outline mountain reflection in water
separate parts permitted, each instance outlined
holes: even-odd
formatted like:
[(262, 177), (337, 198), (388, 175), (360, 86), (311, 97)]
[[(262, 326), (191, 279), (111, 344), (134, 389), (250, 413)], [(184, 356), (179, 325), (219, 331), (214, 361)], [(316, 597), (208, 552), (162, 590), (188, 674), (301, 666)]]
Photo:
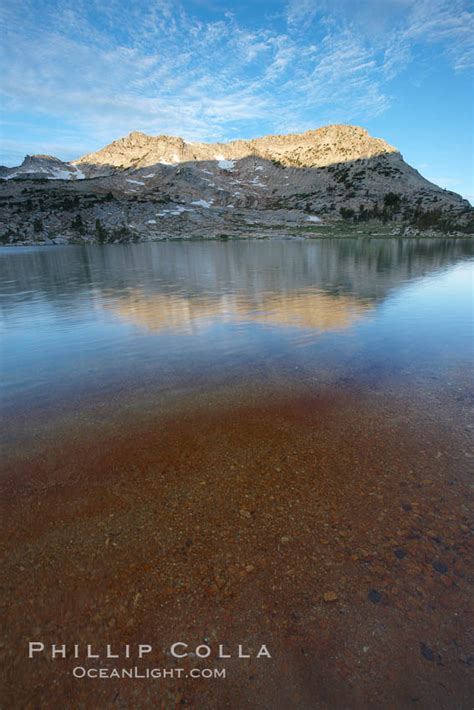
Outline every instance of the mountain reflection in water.
[(318, 331), (334, 331), (348, 328), (371, 310), (371, 304), (347, 295), (333, 295), (322, 292), (293, 293), (285, 295), (271, 293), (261, 294), (258, 301), (251, 301), (242, 296), (236, 295), (205, 299), (201, 297), (191, 298), (169, 295), (146, 296), (138, 291), (133, 291), (107, 306), (117, 315), (126, 321), (152, 331), (171, 330), (190, 333), (205, 329), (215, 322), (250, 322), (263, 323), (276, 327), (297, 327), (311, 329)]
[(208, 242), (166, 242), (150, 244), (0, 249), (3, 278), (1, 320), (3, 339), (3, 400), (5, 407), (28, 408), (32, 402), (39, 406), (53, 397), (121, 387), (125, 381), (132, 387), (144, 377), (149, 387), (174, 387), (211, 376), (222, 384), (232, 377), (233, 381), (248, 382), (251, 376), (263, 378), (304, 368), (315, 377), (333, 372), (341, 376), (363, 369), (426, 367), (431, 363), (467, 361), (470, 356), (472, 240), (442, 240), (365, 239)]

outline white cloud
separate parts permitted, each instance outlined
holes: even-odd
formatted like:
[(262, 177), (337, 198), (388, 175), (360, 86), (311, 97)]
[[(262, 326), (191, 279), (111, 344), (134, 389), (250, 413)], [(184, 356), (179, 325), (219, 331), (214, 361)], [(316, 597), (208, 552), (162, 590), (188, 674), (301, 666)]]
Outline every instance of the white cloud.
[(48, 136), (44, 142), (68, 159), (97, 147), (132, 130), (178, 134), (189, 140), (216, 140), (269, 131), (306, 130), (327, 121), (361, 123), (384, 112), (391, 103), (390, 81), (413, 61), (418, 46), (423, 43), (437, 43), (457, 72), (469, 65), (471, 15), (464, 0), (378, 0), (291, 0), (277, 19), (249, 27), (229, 11), (214, 21), (203, 22), (175, 2), (137, 0), (129, 5), (123, 0), (51, 0), (41, 3), (31, 0), (17, 0), (3, 5), (3, 72), (1, 90), (5, 115), (26, 114), (40, 118), (45, 132), (26, 130), (34, 146), (10, 138), (5, 150), (31, 152), (47, 133), (47, 125), (62, 126), (54, 143)]
[(471, 6), (462, 0), (418, 0), (413, 3), (406, 27), (403, 33), (404, 39), (434, 43), (442, 46), (444, 51), (449, 58), (455, 70), (460, 71), (472, 67), (474, 63), (474, 12)]
[(307, 29), (314, 20), (319, 11), (321, 13), (321, 5), (318, 6), (318, 3), (313, 0), (289, 0), (287, 7), (287, 21), (290, 30), (300, 29)]
[(325, 24), (334, 31), (349, 30), (363, 42), (368, 42), (373, 50), (387, 51), (387, 70), (404, 68), (413, 57), (414, 50), (418, 47), (432, 43), (437, 45), (456, 71), (466, 70), (474, 66), (474, 13), (471, 0), (289, 0), (286, 13), (289, 30), (301, 32), (313, 28), (316, 21)]

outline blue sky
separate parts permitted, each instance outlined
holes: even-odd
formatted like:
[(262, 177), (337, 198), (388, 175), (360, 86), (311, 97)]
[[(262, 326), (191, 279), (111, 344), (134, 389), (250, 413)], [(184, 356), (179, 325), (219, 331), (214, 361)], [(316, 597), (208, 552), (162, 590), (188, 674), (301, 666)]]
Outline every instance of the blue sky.
[(298, 132), (330, 123), (348, 123), (365, 126), (372, 135), (384, 138), (401, 150), (404, 158), (437, 184), (474, 199), (472, 159), (474, 32), (474, 13), (468, 0), (242, 0), (238, 2), (215, 0), (52, 0), (15, 0), (2, 5), (1, 149), (0, 163), (17, 165), (26, 153), (51, 153), (63, 159), (74, 159), (136, 129), (153, 135), (174, 134), (189, 140), (227, 140), (276, 133)]

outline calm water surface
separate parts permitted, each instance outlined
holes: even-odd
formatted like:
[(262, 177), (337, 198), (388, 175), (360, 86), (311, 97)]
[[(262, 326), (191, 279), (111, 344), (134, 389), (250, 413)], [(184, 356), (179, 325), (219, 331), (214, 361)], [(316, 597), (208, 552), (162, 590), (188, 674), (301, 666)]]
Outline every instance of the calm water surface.
[(89, 395), (141, 388), (160, 393), (232, 383), (279, 382), (299, 377), (313, 383), (347, 381), (366, 382), (396, 377), (406, 383), (422, 374), (427, 380), (448, 378), (452, 372), (469, 369), (472, 365), (473, 303), (473, 243), (466, 240), (345, 240), (208, 242), (0, 249), (1, 274), (2, 406), (4, 413), (45, 407), (69, 400), (77, 403)]

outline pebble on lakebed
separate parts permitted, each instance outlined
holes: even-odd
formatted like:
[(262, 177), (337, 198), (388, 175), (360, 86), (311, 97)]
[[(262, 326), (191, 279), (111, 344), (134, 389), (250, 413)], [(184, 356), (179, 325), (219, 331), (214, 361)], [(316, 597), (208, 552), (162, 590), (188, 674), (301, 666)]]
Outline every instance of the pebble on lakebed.
[(422, 655), (425, 659), (429, 661), (433, 661), (435, 659), (435, 655), (433, 651), (427, 644), (421, 642), (420, 646), (420, 650)]
[(448, 567), (444, 562), (437, 560), (432, 563), (432, 565), (433, 569), (439, 573), (442, 574), (446, 574), (448, 571)]
[(382, 597), (381, 593), (377, 590), (373, 589), (370, 589), (368, 595), (368, 599), (373, 603), (378, 603), (380, 602)]

